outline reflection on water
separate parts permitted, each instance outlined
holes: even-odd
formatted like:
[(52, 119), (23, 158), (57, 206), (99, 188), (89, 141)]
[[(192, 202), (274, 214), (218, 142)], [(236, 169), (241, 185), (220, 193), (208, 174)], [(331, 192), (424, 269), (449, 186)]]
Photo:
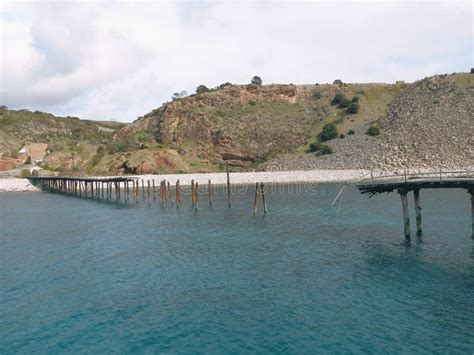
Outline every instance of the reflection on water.
[(221, 188), (215, 193), (212, 207), (207, 207), (203, 198), (198, 211), (192, 210), (188, 194), (181, 208), (158, 206), (157, 201), (122, 204), (83, 200), (57, 195), (32, 193), (0, 194), (0, 353), (59, 352), (282, 352), (300, 353), (329, 352), (472, 352), (474, 328), (474, 245), (471, 240), (470, 204), (464, 192), (437, 190), (423, 196), (424, 233), (405, 242), (398, 196), (394, 194), (367, 198), (348, 186), (341, 202), (331, 208), (331, 203), (342, 186), (318, 185), (313, 193), (291, 193), (288, 189), (268, 191), (269, 214), (253, 216), (254, 187), (234, 196), (232, 208), (228, 210), (225, 192)]

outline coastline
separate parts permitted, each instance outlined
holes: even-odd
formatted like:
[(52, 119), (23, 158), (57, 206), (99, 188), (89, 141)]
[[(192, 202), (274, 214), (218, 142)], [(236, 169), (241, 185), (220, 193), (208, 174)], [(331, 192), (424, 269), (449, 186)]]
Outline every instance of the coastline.
[[(239, 185), (248, 184), (255, 184), (256, 182), (271, 183), (303, 183), (307, 182), (320, 183), (343, 183), (354, 182), (370, 176), (370, 170), (320, 170), (298, 171), (264, 172), (230, 172), (230, 183)], [(155, 184), (164, 179), (174, 184), (179, 178), (181, 186), (191, 186), (191, 179), (202, 185), (207, 184), (209, 179), (215, 185), (225, 185), (227, 181), (226, 173), (187, 173), (185, 174), (136, 175), (132, 177), (146, 181), (155, 179)], [(0, 192), (37, 192), (41, 190), (31, 184), (28, 179), (12, 178), (2, 178), (0, 181)]]

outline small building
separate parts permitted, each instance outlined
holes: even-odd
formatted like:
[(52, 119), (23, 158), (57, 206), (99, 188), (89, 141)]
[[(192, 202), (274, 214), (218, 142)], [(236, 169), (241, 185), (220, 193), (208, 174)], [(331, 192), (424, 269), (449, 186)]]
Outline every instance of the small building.
[(30, 160), (32, 164), (36, 165), (41, 163), (47, 153), (48, 148), (48, 144), (44, 143), (32, 143), (24, 146), (20, 149), (19, 153), (25, 160), (26, 161)]

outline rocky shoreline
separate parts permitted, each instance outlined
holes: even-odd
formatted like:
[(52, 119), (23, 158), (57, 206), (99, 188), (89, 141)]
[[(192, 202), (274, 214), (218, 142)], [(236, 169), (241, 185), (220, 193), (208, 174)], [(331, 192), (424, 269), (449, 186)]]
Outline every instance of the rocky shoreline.
[[(308, 171), (290, 171), (268, 172), (252, 172), (230, 173), (230, 179), (232, 184), (253, 184), (257, 182), (270, 183), (302, 183), (306, 182), (327, 183), (332, 183), (355, 182), (370, 176), (370, 171), (366, 170), (312, 170)], [(174, 174), (152, 175), (134, 175), (133, 177), (139, 178), (145, 181), (154, 179), (157, 182), (164, 179), (171, 182), (174, 182), (179, 179), (181, 186), (190, 186), (192, 180), (202, 185), (207, 184), (210, 179), (214, 185), (224, 185), (227, 181), (226, 173), (197, 173), (195, 174)], [(8, 178), (0, 179), (0, 192), (22, 192), (41, 191), (31, 184), (28, 179)]]
[[(352, 169), (341, 169), (339, 170), (331, 169), (280, 171), (250, 172), (232, 172), (230, 175), (231, 184), (238, 185), (253, 184), (257, 182), (282, 184), (283, 183), (355, 183), (366, 178), (392, 175), (396, 175), (428, 173), (435, 175), (439, 174), (439, 168), (415, 168), (410, 169), (401, 169), (388, 171), (384, 170)], [(179, 179), (181, 186), (190, 186), (192, 180), (202, 186), (206, 185), (210, 179), (213, 185), (224, 185), (228, 182), (226, 173), (191, 173), (189, 174), (171, 174), (149, 175), (134, 175), (129, 177), (141, 179), (145, 182), (155, 180), (155, 184), (164, 179), (173, 183)], [(9, 178), (0, 178), (0, 192), (36, 192), (41, 190), (30, 183), (29, 179)], [(443, 174), (458, 171), (474, 172), (474, 165), (457, 169), (442, 169)]]

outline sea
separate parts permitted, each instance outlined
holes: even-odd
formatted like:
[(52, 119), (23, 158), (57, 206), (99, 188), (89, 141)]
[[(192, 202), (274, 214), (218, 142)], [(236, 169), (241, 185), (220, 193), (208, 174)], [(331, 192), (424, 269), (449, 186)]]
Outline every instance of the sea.
[(128, 202), (101, 201), (48, 193), (0, 193), (0, 354), (80, 353), (163, 353), (182, 354), (273, 353), (296, 354), (347, 353), (443, 353), (472, 354), (474, 350), (474, 243), (472, 239), (470, 195), (464, 190), (421, 190), (423, 234), (416, 236), (413, 197), (409, 195), (412, 237), (407, 241), (404, 236), (400, 196), (396, 193), (372, 196), (361, 195), (353, 185), (347, 185), (335, 203), (343, 184), (298, 185), (267, 185), (266, 197), (268, 213), (264, 213), (260, 194), (258, 210), (254, 215), (255, 186), (234, 187), (230, 209), (224, 188), (215, 188), (210, 207), (204, 188), (200, 193), (197, 210), (191, 206), (191, 195), (185, 192), (180, 208), (168, 201), (161, 207), (157, 199), (139, 196), (138, 204), (132, 197)]

